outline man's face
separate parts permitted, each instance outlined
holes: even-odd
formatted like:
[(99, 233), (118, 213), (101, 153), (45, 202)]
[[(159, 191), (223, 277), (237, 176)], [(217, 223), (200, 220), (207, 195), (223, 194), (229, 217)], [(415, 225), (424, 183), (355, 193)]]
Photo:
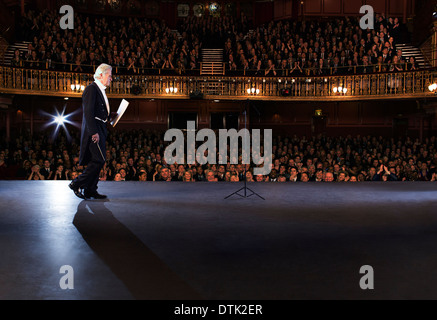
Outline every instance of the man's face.
[(214, 173), (211, 171), (209, 171), (207, 175), (207, 180), (210, 181), (214, 181)]
[(103, 73), (102, 74), (100, 80), (103, 85), (107, 87), (109, 87), (112, 80), (112, 70), (107, 71), (109, 72)]
[(332, 173), (328, 172), (327, 174), (326, 172), (325, 181), (330, 182), (332, 182), (333, 181), (333, 177)]
[(161, 175), (163, 179), (167, 179), (169, 177), (169, 173), (170, 173), (168, 168), (165, 168), (161, 170)]

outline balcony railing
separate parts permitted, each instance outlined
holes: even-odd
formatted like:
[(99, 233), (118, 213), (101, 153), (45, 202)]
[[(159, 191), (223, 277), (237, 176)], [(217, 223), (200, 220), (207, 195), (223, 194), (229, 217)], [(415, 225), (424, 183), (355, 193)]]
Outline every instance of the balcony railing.
[[(201, 76), (150, 74), (117, 75), (114, 71), (111, 86), (107, 90), (108, 96), (113, 97), (150, 98), (169, 98), (188, 99), (192, 93), (201, 94), (206, 99), (242, 99), (255, 98), (259, 100), (333, 100), (340, 99), (344, 100), (398, 98), (412, 98), (433, 96), (428, 87), (432, 84), (437, 82), (437, 70), (430, 69), (411, 72), (400, 72), (331, 76), (302, 76), (298, 77), (288, 76), (284, 77), (242, 76)], [(94, 81), (92, 73), (82, 73), (29, 69), (0, 66), (0, 92), (15, 94), (48, 95), (68, 97), (81, 96), (80, 87), (85, 86)]]

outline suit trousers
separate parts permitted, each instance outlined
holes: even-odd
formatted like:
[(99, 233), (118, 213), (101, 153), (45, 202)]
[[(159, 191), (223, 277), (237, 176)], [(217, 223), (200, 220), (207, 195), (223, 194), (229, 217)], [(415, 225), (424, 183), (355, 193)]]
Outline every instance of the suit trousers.
[(102, 148), (105, 144), (100, 140), (98, 144), (96, 143), (90, 143), (88, 147), (91, 155), (91, 158), (82, 174), (80, 174), (77, 178), (73, 180), (73, 183), (80, 188), (84, 189), (84, 193), (88, 194), (92, 194), (97, 192), (97, 186), (99, 179), (99, 174), (105, 163), (104, 156), (106, 152), (104, 152), (104, 147)]

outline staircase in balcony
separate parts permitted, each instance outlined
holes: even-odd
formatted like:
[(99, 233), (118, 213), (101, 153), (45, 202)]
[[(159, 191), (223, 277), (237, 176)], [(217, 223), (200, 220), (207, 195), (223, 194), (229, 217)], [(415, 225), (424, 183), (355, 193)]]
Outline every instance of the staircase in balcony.
[(224, 75), (225, 71), (225, 67), (223, 61), (223, 49), (202, 49), (202, 58), (200, 74), (203, 75)]
[(13, 59), (15, 50), (17, 49), (21, 51), (22, 57), (27, 50), (28, 44), (31, 42), (23, 41), (19, 41), (21, 42), (16, 42), (13, 44), (9, 45), (7, 49), (4, 54), (4, 60), (2, 59), (1, 61), (3, 64), (8, 66), (11, 65), (11, 60)]
[(399, 50), (399, 48), (402, 52), (403, 57), (406, 59), (407, 63), (410, 57), (414, 57), (420, 68), (426, 68), (431, 67), (431, 66), (425, 58), (423, 54), (420, 49), (412, 45), (412, 44), (405, 43), (403, 44), (396, 44), (396, 49)]

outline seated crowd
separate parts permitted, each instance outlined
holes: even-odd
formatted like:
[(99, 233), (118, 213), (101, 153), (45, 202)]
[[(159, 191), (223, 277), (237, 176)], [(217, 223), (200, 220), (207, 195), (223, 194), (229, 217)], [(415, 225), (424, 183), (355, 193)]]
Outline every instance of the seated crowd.
[(179, 22), (176, 30), (171, 30), (164, 21), (147, 19), (97, 16), (93, 17), (81, 14), (75, 16), (75, 30), (62, 30), (59, 25), (60, 16), (58, 12), (48, 10), (38, 13), (29, 10), (21, 21), (19, 30), (24, 30), (20, 38), (31, 42), (24, 53), (17, 50), (11, 62), (13, 66), (22, 66), (30, 68), (82, 72), (91, 72), (101, 63), (107, 63), (117, 68), (119, 74), (155, 74), (159, 69), (162, 74), (186, 74), (200, 71), (201, 49), (212, 46), (223, 49), (227, 75), (276, 76), (322, 75), (417, 70), (418, 66), (413, 57), (405, 57), (400, 49), (395, 48), (403, 36), (402, 26), (397, 18), (386, 18), (381, 15), (377, 16), (373, 30), (362, 30), (359, 26), (359, 18), (337, 18), (326, 21), (319, 20), (299, 21), (289, 20), (273, 21), (252, 29), (243, 13), (239, 19), (228, 17), (188, 17)]
[(411, 71), (419, 69), (414, 57), (405, 57), (397, 45), (405, 37), (403, 29), (398, 18), (385, 19), (383, 15), (378, 15), (373, 30), (364, 30), (360, 28), (359, 23), (360, 18), (338, 18), (325, 21), (314, 20), (306, 21), (295, 21), (289, 20), (273, 21), (257, 28), (246, 36), (242, 34), (236, 35), (235, 41), (227, 40), (225, 46), (229, 70), (245, 70), (248, 75), (273, 76), (297, 76), (310, 75), (315, 76), (360, 73), (403, 71)]
[[(273, 141), (272, 156), (272, 169), (269, 175), (253, 175), (253, 165), (241, 165), (241, 150), (239, 163), (233, 165), (229, 161), (225, 164), (208, 164), (202, 165), (166, 164), (163, 154), (168, 142), (164, 142), (162, 133), (139, 130), (110, 132), (107, 141), (106, 163), (101, 171), (100, 180), (127, 181), (241, 181), (245, 179), (251, 182), (307, 182), (404, 181), (437, 181), (437, 139), (433, 137), (422, 140), (409, 138), (398, 140), (379, 137), (363, 136), (331, 137), (321, 136), (309, 138), (296, 136), (288, 137), (276, 136)], [(79, 163), (79, 141), (80, 133), (75, 132), (68, 141), (63, 134), (53, 141), (44, 132), (33, 137), (22, 136), (8, 143), (4, 142), (0, 143), (0, 179), (55, 180), (70, 180), (81, 174), (84, 168)]]

